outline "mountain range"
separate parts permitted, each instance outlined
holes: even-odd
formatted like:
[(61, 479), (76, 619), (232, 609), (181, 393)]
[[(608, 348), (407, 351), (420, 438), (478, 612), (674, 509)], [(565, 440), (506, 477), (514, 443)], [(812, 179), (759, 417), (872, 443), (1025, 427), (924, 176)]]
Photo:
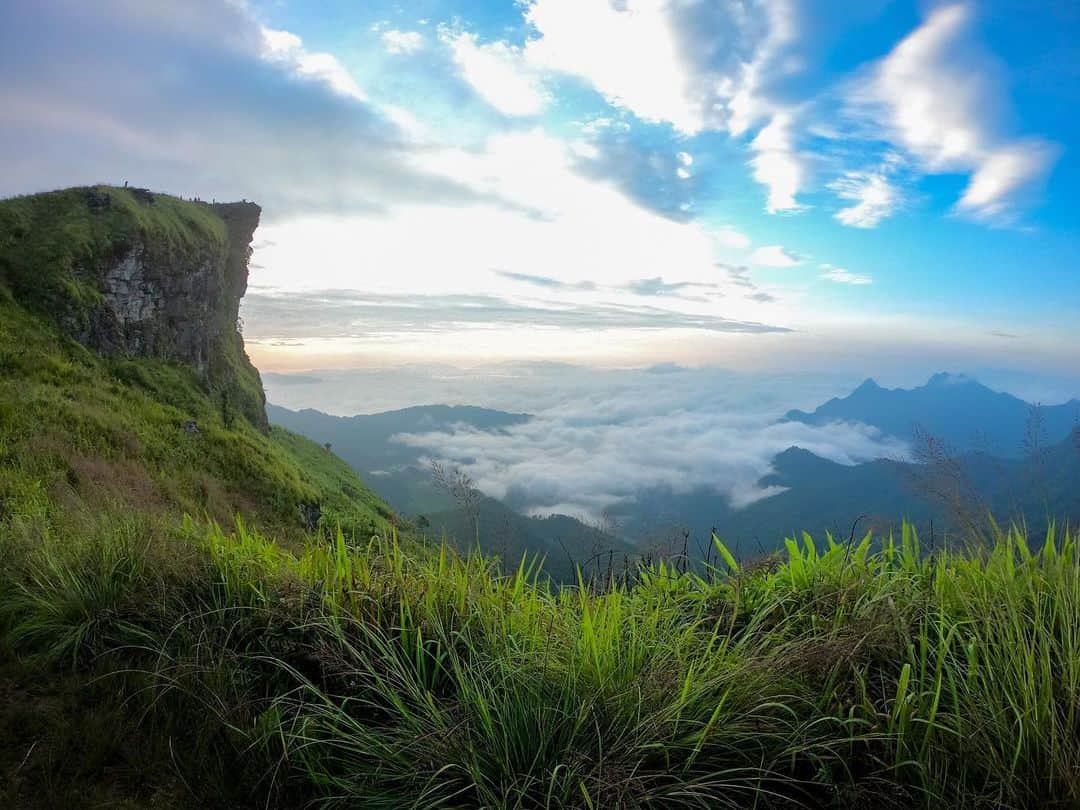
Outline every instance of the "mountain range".
[[(1041, 407), (987, 387), (965, 375), (939, 373), (915, 389), (887, 389), (869, 379), (847, 396), (830, 400), (812, 412), (789, 411), (783, 419), (817, 425), (841, 422), (862, 423), (909, 443), (914, 448), (909, 458), (881, 458), (851, 465), (828, 460), (796, 446), (775, 456), (771, 471), (758, 484), (780, 490), (739, 509), (706, 484), (686, 493), (660, 487), (645, 489), (609, 510), (622, 539), (641, 551), (707, 553), (709, 535), (714, 528), (741, 558), (772, 551), (786, 537), (803, 530), (846, 537), (854, 531), (892, 531), (906, 518), (927, 533), (943, 536), (968, 530), (992, 513), (1000, 521), (1022, 520), (1038, 532), (1052, 519), (1080, 522), (1080, 401)], [(437, 405), (350, 417), (331, 416), (314, 410), (294, 411), (269, 405), (270, 420), (327, 444), (363, 475), (383, 498), (405, 515), (423, 515), (441, 530), (459, 536), (471, 530), (453, 499), (435, 485), (418, 448), (393, 439), (398, 434), (458, 430), (504, 431), (531, 418), (525, 414), (470, 407)], [(515, 538), (514, 549), (539, 549), (554, 561), (567, 558), (562, 546), (581, 549), (611, 543), (622, 552), (627, 548), (570, 516), (526, 517), (494, 499), (483, 496), (481, 525)]]
[(859, 422), (905, 440), (911, 440), (917, 432), (942, 440), (958, 451), (980, 451), (1007, 458), (1021, 457), (1032, 440), (1055, 442), (1063, 439), (1080, 424), (1080, 400), (1074, 399), (1062, 404), (1049, 406), (1034, 405), (1007, 393), (994, 391), (970, 377), (961, 374), (939, 373), (932, 376), (925, 385), (910, 389), (880, 387), (873, 379), (867, 379), (846, 397), (831, 399), (810, 413), (792, 409), (784, 419), (814, 425), (823, 425), (832, 422)]

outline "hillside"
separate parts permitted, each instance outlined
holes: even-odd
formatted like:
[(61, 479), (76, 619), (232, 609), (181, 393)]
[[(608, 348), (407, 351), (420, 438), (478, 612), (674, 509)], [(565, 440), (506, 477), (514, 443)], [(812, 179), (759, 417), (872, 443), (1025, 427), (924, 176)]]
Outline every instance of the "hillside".
[[(837, 421), (858, 422), (870, 425), (906, 441), (911, 441), (917, 428), (948, 443), (959, 452), (976, 450), (1001, 457), (1017, 458), (1024, 453), (1031, 429), (1032, 405), (1012, 395), (994, 391), (967, 376), (939, 373), (930, 378), (926, 384), (912, 389), (886, 389), (869, 378), (846, 397), (830, 399), (811, 413), (792, 409), (785, 419), (816, 425)], [(1058, 443), (1080, 424), (1080, 401), (1074, 399), (1063, 404), (1040, 407), (1041, 424), (1038, 431), (1044, 443)]]
[(430, 537), (451, 539), (460, 549), (478, 547), (486, 553), (514, 562), (525, 556), (545, 559), (544, 570), (558, 581), (571, 582), (576, 578), (575, 564), (594, 570), (601, 551), (610, 553), (620, 566), (635, 551), (630, 545), (569, 515), (553, 515), (541, 517), (521, 514), (496, 499), (478, 493), (474, 508), (466, 510), (434, 482), (431, 469), (423, 463), (424, 450), (395, 439), (400, 435), (461, 429), (490, 432), (502, 430), (530, 419), (528, 415), (468, 406), (430, 405), (348, 417), (333, 416), (311, 409), (294, 411), (271, 404), (266, 407), (271, 421), (326, 445), (364, 477), (374, 491), (402, 515), (424, 520)]
[(246, 285), (249, 245), (260, 211), (254, 204), (210, 205), (127, 189), (91, 187), (0, 201), (0, 404), (0, 518), (56, 521), (99, 510), (129, 511), (147, 519), (170, 521), (187, 513), (231, 524), (237, 515), (285, 538), (298, 537), (317, 522), (368, 534), (386, 529), (393, 514), (342, 461), (308, 440), (267, 424), (258, 372), (247, 360), (235, 316)]
[(485, 431), (498, 431), (528, 420), (529, 415), (512, 413), (471, 406), (426, 405), (376, 413), (344, 417), (331, 415), (312, 409), (296, 411), (270, 404), (266, 408), (270, 420), (323, 444), (330, 443), (334, 450), (358, 470), (386, 472), (398, 467), (415, 464), (420, 454), (415, 447), (394, 440), (395, 436), (449, 430), (459, 426)]

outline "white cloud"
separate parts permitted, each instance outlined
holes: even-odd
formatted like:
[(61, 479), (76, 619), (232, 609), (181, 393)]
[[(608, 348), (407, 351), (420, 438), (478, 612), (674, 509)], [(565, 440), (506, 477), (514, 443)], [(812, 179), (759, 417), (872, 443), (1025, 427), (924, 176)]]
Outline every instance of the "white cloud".
[(395, 55), (405, 55), (415, 53), (424, 47), (424, 38), (421, 33), (414, 31), (404, 31), (391, 29), (382, 32), (381, 38), (388, 53)]
[[(751, 54), (741, 60), (736, 71), (722, 80), (723, 94), (728, 97), (726, 108), (728, 112), (727, 129), (734, 135), (742, 134), (758, 122), (777, 112), (776, 104), (769, 98), (767, 88), (774, 75), (791, 72), (794, 64), (781, 59), (786, 48), (796, 40), (798, 25), (796, 9), (790, 0), (763, 0), (755, 6), (742, 6), (738, 16), (744, 27), (743, 36), (757, 34), (757, 43)], [(755, 20), (753, 14), (746, 14), (749, 8), (756, 10), (761, 17)]]
[[(684, 136), (722, 130), (737, 138), (760, 126), (751, 146), (754, 178), (768, 189), (768, 212), (800, 210), (796, 196), (807, 180), (804, 162), (794, 143), (794, 110), (771, 99), (771, 86), (778, 77), (794, 71), (798, 63), (785, 57), (785, 50), (795, 42), (799, 26), (791, 0), (757, 0), (753, 2), (673, 2), (661, 0), (526, 0), (524, 17), (536, 33), (524, 46), (524, 58), (538, 69), (569, 74), (587, 81), (613, 106), (626, 109), (644, 121), (667, 123)], [(684, 151), (677, 156), (687, 170), (694, 158)]]
[(742, 250), (748, 249), (752, 243), (749, 237), (742, 233), (732, 228), (725, 226), (713, 231), (714, 236), (720, 244), (726, 247)]
[(694, 163), (694, 159), (692, 155), (687, 152), (683, 151), (678, 153), (676, 157), (681, 164), (686, 167), (690, 167)]
[(834, 213), (835, 219), (847, 226), (863, 228), (873, 228), (881, 221), (891, 215), (902, 203), (902, 195), (898, 188), (892, 183), (884, 171), (846, 171), (841, 177), (828, 185), (840, 198), (855, 203)]
[(788, 112), (774, 114), (767, 126), (762, 129), (752, 141), (751, 148), (755, 155), (751, 160), (754, 178), (768, 189), (766, 209), (769, 213), (798, 210), (802, 207), (795, 197), (804, 181), (805, 173), (800, 159), (793, 146), (792, 119)]
[(779, 245), (770, 245), (757, 248), (750, 256), (750, 261), (756, 265), (774, 267), (793, 267), (802, 263), (802, 257), (795, 253)]
[(694, 77), (686, 62), (668, 4), (654, 0), (628, 0), (621, 8), (607, 0), (533, 0), (526, 6), (525, 19), (540, 35), (526, 43), (525, 52), (531, 63), (546, 69), (577, 75), (587, 80), (614, 105), (628, 109), (643, 120), (669, 122), (679, 131), (689, 134), (700, 132), (705, 124), (701, 101), (695, 98)]
[(284, 65), (298, 76), (321, 81), (342, 95), (358, 101), (366, 101), (367, 97), (352, 75), (338, 59), (329, 53), (308, 51), (304, 46), (301, 38), (290, 32), (262, 27), (261, 31), (265, 58)]
[(450, 47), (453, 58), (464, 78), (482, 98), (505, 115), (519, 117), (538, 116), (548, 104), (549, 97), (537, 75), (523, 60), (521, 50), (502, 41), (480, 44), (473, 33), (444, 30), (440, 36)]
[(819, 265), (823, 271), (821, 278), (834, 282), (852, 285), (871, 285), (873, 280), (869, 275), (853, 273), (843, 268), (836, 267), (829, 264)]
[(769, 96), (769, 86), (775, 75), (791, 70), (791, 63), (782, 61), (783, 50), (795, 40), (797, 25), (791, 0), (758, 0), (754, 2), (673, 2), (661, 0), (525, 0), (525, 20), (537, 33), (525, 46), (526, 57), (539, 67), (580, 77), (590, 84), (613, 105), (630, 111), (644, 121), (669, 123), (679, 132), (690, 136), (706, 130), (725, 130), (738, 137), (777, 111)]
[[(266, 219), (287, 217), (298, 212), (376, 211), (403, 202), (439, 204), (477, 202), (476, 194), (461, 184), (418, 170), (412, 162), (413, 135), (402, 130), (409, 116), (370, 101), (351, 73), (333, 55), (312, 51), (292, 32), (264, 28), (246, 5), (228, 0), (191, 0), (178, 4), (140, 4), (136, 15), (131, 0), (101, 0), (92, 7), (65, 3), (62, 15), (53, 3), (17, 0), (0, 31), (0, 53), (16, 61), (19, 81), (11, 85), (0, 108), (0, 195), (126, 179), (158, 190), (211, 199), (254, 199), (264, 206)], [(2, 46), (9, 39), (35, 43), (33, 48), (15, 50)]]
[(759, 485), (776, 454), (795, 444), (822, 456), (845, 464), (882, 456), (903, 456), (905, 445), (864, 426), (842, 424), (814, 427), (792, 422), (776, 423), (776, 419), (791, 402), (791, 385), (796, 383), (711, 370), (673, 369), (664, 374), (661, 386), (654, 375), (644, 371), (591, 372), (593, 380), (582, 380), (570, 370), (561, 370), (556, 391), (547, 391), (520, 407), (536, 415), (534, 419), (495, 434), (469, 430), (400, 437), (404, 442), (427, 450), (430, 454), (464, 466), (483, 492), (509, 500), (524, 510), (543, 513), (559, 510), (595, 518), (605, 507), (659, 487), (682, 495), (705, 487), (740, 508), (776, 491)]
[(970, 182), (956, 206), (958, 211), (979, 220), (994, 222), (1010, 218), (1012, 205), (1017, 194), (1024, 191), (1035, 179), (1043, 177), (1056, 160), (1059, 150), (1054, 146), (1039, 139), (1011, 142), (987, 154), (973, 174)]
[(1055, 160), (1057, 149), (1052, 145), (1038, 138), (1011, 139), (1005, 134), (1003, 125), (1008, 105), (1001, 89), (1006, 83), (996, 63), (972, 41), (969, 30), (973, 14), (971, 6), (965, 3), (940, 6), (853, 86), (852, 102), (870, 126), (880, 132), (884, 121), (884, 135), (916, 158), (924, 170), (933, 173), (971, 173), (971, 182), (955, 208), (959, 213), (983, 221), (1005, 221), (1015, 210), (1019, 195), (1043, 178)]
[[(557, 341), (596, 342), (594, 335), (610, 326), (626, 329), (716, 329), (724, 318), (742, 324), (738, 329), (744, 334), (770, 326), (786, 326), (787, 308), (773, 301), (742, 299), (745, 289), (717, 270), (724, 238), (742, 243), (745, 237), (727, 228), (715, 231), (700, 223), (674, 220), (635, 202), (611, 183), (580, 174), (573, 145), (537, 129), (493, 135), (481, 149), (426, 149), (413, 157), (416, 169), (467, 187), (480, 199), (506, 202), (455, 206), (396, 205), (377, 215), (327, 221), (316, 219), (266, 226), (265, 237), (273, 243), (256, 252), (255, 284), (291, 290), (359, 289), (370, 295), (412, 295), (413, 312), (445, 324), (449, 315), (475, 305), (475, 311), (457, 318), (464, 327), (513, 322), (516, 331), (483, 351), (532, 351), (539, 340), (549, 350)], [(665, 267), (664, 284), (694, 294), (653, 296), (646, 306), (635, 294), (635, 282), (656, 277)], [(254, 310), (250, 333), (271, 334), (273, 319), (258, 322)], [(460, 298), (440, 304), (434, 296), (487, 296), (470, 302)], [(307, 323), (312, 334), (327, 337), (314, 314)], [(520, 278), (542, 280), (542, 285), (522, 284)], [(518, 317), (532, 311), (534, 324)], [(432, 299), (427, 303), (415, 295), (420, 290)], [(378, 268), (377, 274), (360, 270), (365, 266)], [(558, 337), (549, 327), (562, 324)]]

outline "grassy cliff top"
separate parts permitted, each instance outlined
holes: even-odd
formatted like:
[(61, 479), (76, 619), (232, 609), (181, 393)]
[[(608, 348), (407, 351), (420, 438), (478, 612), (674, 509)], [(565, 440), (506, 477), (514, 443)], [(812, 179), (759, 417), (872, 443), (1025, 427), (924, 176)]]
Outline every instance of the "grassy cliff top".
[(0, 279), (6, 282), (18, 299), (35, 308), (52, 308), (62, 299), (82, 300), (93, 295), (93, 290), (73, 277), (73, 270), (80, 266), (90, 266), (125, 249), (136, 236), (165, 251), (185, 250), (205, 245), (223, 247), (229, 235), (224, 221), (212, 205), (129, 188), (94, 185), (0, 200)]

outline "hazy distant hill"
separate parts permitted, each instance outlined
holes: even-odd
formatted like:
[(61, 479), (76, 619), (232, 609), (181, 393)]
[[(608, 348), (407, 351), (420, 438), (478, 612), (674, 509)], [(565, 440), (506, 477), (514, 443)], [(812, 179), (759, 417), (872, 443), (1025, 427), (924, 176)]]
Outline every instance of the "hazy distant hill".
[(480, 548), (489, 554), (498, 554), (511, 566), (517, 565), (525, 554), (531, 559), (544, 558), (543, 570), (557, 581), (568, 582), (576, 579), (576, 567), (581, 566), (585, 577), (608, 566), (610, 552), (615, 565), (621, 569), (624, 560), (636, 555), (633, 546), (573, 517), (557, 514), (540, 517), (523, 515), (494, 498), (482, 496), (477, 504), (475, 515), (471, 515), (456, 505), (424, 516), (429, 523), (428, 532), (432, 540), (449, 537), (461, 548), (471, 548), (479, 535)]
[[(1015, 458), (1023, 454), (1033, 405), (1009, 394), (993, 391), (968, 376), (938, 373), (924, 385), (913, 389), (885, 389), (869, 379), (846, 397), (831, 399), (811, 413), (792, 409), (785, 415), (787, 420), (819, 425), (837, 421), (862, 422), (909, 441), (917, 426), (961, 451), (980, 450), (999, 456)], [(1073, 399), (1064, 404), (1040, 407), (1044, 442), (1052, 443), (1062, 441), (1080, 422), (1080, 400)]]
[(398, 435), (452, 430), (462, 426), (477, 430), (498, 431), (527, 420), (530, 416), (468, 406), (428, 405), (372, 414), (343, 417), (331, 415), (312, 409), (294, 411), (271, 404), (267, 406), (267, 415), (271, 422), (296, 431), (321, 444), (330, 444), (334, 452), (367, 478), (377, 490), (397, 509), (407, 515), (429, 515), (455, 509), (453, 499), (435, 486), (430, 469), (421, 463), (423, 450), (395, 439)]
[(928, 538), (931, 519), (938, 536), (959, 531), (965, 516), (981, 522), (991, 511), (1002, 524), (1022, 520), (1036, 536), (1044, 531), (1050, 520), (1071, 525), (1080, 524), (1080, 432), (1045, 448), (1037, 458), (1001, 458), (975, 451), (927, 465), (880, 459), (849, 466), (821, 458), (802, 448), (791, 447), (773, 459), (774, 472), (760, 480), (761, 485), (785, 487), (783, 491), (740, 509), (733, 509), (724, 498), (706, 486), (685, 495), (660, 489), (644, 492), (617, 511), (621, 523), (636, 530), (628, 534), (643, 545), (677, 542), (683, 531), (691, 532), (690, 552), (700, 549), (714, 527), (734, 552), (745, 558), (776, 549), (783, 538), (805, 530), (819, 535), (825, 531), (847, 538), (856, 519), (860, 533), (872, 528), (881, 534), (898, 529), (904, 518), (915, 524)]
[(298, 412), (270, 404), (266, 410), (272, 423), (286, 427), (321, 443), (331, 443), (333, 451), (364, 476), (376, 492), (401, 513), (427, 520), (432, 537), (446, 535), (465, 547), (475, 544), (478, 532), (481, 548), (490, 553), (498, 553), (514, 563), (525, 553), (547, 557), (544, 569), (559, 579), (573, 575), (573, 563), (583, 564), (601, 548), (627, 553), (631, 548), (613, 537), (570, 516), (556, 515), (541, 517), (525, 516), (494, 498), (480, 496), (472, 516), (435, 484), (431, 470), (421, 463), (422, 450), (393, 439), (400, 434), (450, 431), (457, 427), (493, 432), (527, 421), (531, 416), (469, 406), (427, 405), (367, 415), (339, 417), (308, 408)]
[(945, 443), (946, 450), (929, 464), (881, 458), (850, 466), (834, 462), (794, 446), (774, 457), (773, 472), (760, 480), (760, 485), (784, 490), (737, 510), (711, 487), (703, 485), (686, 494), (659, 487), (643, 491), (613, 509), (628, 538), (644, 547), (680, 548), (688, 531), (690, 552), (703, 548), (712, 527), (744, 558), (775, 549), (782, 538), (804, 530), (847, 536), (856, 519), (862, 532), (871, 527), (887, 534), (907, 518), (928, 534), (931, 520), (938, 534), (960, 530), (963, 519), (984, 520), (991, 511), (1000, 522), (1023, 521), (1037, 534), (1052, 520), (1080, 523), (1080, 400), (1041, 409), (1041, 441), (1036, 449), (1027, 442), (1032, 405), (1010, 395), (996, 392), (965, 376), (938, 373), (920, 388), (889, 390), (868, 380), (846, 397), (833, 399), (812, 412), (790, 411), (786, 418), (820, 426), (835, 421), (861, 422), (911, 441), (916, 424)]
[(331, 443), (335, 452), (357, 469), (367, 472), (391, 470), (396, 467), (414, 463), (420, 455), (416, 448), (390, 439), (397, 435), (449, 430), (459, 424), (480, 430), (497, 431), (528, 420), (530, 416), (470, 406), (426, 405), (378, 413), (344, 417), (331, 415), (312, 409), (294, 411), (271, 404), (267, 406), (267, 415), (271, 421), (303, 434), (320, 443)]

